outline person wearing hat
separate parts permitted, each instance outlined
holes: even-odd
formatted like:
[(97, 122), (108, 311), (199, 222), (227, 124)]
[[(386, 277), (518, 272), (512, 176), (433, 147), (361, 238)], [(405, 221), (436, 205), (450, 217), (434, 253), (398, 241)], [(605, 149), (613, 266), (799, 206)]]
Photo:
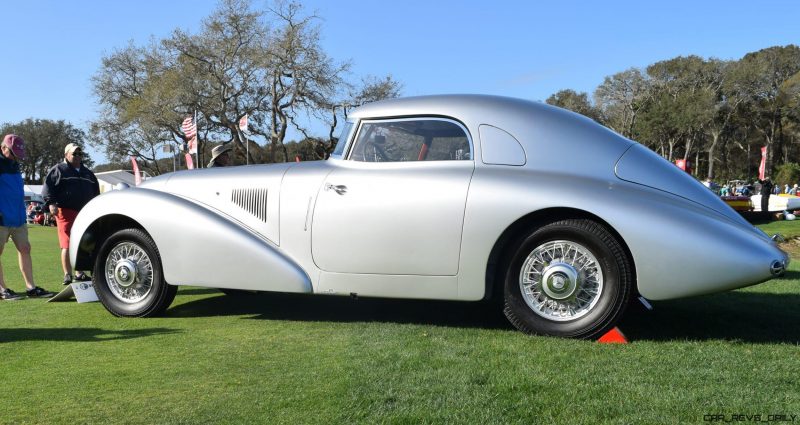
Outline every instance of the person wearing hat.
[[(24, 141), (20, 136), (9, 134), (4, 137), (0, 149), (0, 256), (3, 251), (6, 243), (10, 236), (17, 249), (20, 269), (26, 286), (26, 293), (28, 297), (40, 297), (45, 298), (52, 297), (54, 294), (35, 285), (33, 279), (31, 251), (27, 228), (24, 197), (24, 185), (20, 169), (19, 162), (25, 158)], [(0, 264), (0, 300), (16, 300), (24, 298), (5, 286), (2, 264)]]
[(213, 148), (212, 153), (212, 157), (210, 161), (207, 166), (207, 168), (218, 167), (223, 167), (231, 165), (231, 160), (229, 152), (233, 149), (232, 148), (229, 143), (223, 143)]
[[(73, 223), (79, 212), (89, 201), (100, 193), (98, 180), (93, 173), (82, 164), (83, 152), (80, 146), (74, 143), (69, 143), (65, 148), (64, 154), (65, 160), (51, 168), (45, 178), (42, 195), (52, 215), (56, 217), (58, 232), (59, 243), (61, 250), (61, 262), (64, 275), (64, 284), (66, 285), (72, 282), (72, 269), (69, 258), (69, 237)], [(84, 272), (78, 272), (75, 277), (79, 281), (91, 280)]]

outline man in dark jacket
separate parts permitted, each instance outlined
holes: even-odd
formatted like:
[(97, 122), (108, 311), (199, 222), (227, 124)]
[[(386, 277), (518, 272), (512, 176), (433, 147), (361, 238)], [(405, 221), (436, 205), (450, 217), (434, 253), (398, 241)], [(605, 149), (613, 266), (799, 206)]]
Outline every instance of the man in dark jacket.
[[(59, 244), (61, 249), (61, 260), (65, 285), (72, 282), (72, 269), (69, 259), (69, 237), (72, 226), (80, 210), (93, 198), (99, 194), (99, 184), (94, 174), (82, 164), (83, 152), (80, 146), (70, 142), (65, 148), (65, 161), (58, 164), (50, 169), (45, 179), (42, 194), (51, 214), (55, 216), (58, 229)], [(82, 271), (75, 276), (77, 280), (91, 280)]]
[(761, 185), (760, 191), (761, 199), (761, 208), (762, 214), (765, 218), (769, 218), (769, 198), (772, 192), (774, 186), (769, 177), (762, 180), (757, 180)]

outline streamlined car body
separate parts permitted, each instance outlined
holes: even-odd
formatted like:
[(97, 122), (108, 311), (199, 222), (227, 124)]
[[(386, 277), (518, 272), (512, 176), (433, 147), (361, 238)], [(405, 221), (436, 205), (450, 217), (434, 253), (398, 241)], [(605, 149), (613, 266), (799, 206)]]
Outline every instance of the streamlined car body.
[(163, 312), (175, 296), (175, 285), (337, 295), (475, 301), (495, 297), (503, 299), (505, 315), (524, 332), (593, 339), (617, 323), (631, 297), (662, 300), (723, 291), (751, 285), (782, 274), (789, 260), (768, 235), (755, 228), (693, 178), (643, 146), (625, 138), (581, 115), (540, 103), (484, 95), (447, 95), (394, 99), (369, 104), (351, 112), (332, 157), (324, 161), (230, 167), (177, 172), (150, 179), (138, 187), (106, 193), (94, 199), (80, 213), (72, 230), (70, 256), (77, 269), (93, 269), (97, 295), (111, 313), (122, 316), (147, 316)]

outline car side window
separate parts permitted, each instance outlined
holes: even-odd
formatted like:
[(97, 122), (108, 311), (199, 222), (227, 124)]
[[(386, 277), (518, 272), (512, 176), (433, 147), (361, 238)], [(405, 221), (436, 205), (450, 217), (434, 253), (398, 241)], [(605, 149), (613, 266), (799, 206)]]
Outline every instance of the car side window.
[(437, 161), (458, 160), (472, 160), (472, 155), (469, 139), (465, 130), (462, 126), (453, 121), (437, 118), (411, 119), (376, 121), (363, 121), (349, 158), (354, 161), (371, 162)]

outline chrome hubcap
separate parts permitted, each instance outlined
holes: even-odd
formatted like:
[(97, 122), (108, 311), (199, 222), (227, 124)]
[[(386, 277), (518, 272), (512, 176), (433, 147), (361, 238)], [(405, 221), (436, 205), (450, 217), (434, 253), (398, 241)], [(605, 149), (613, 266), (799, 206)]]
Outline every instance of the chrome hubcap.
[(106, 281), (111, 292), (116, 298), (126, 303), (135, 303), (141, 301), (150, 293), (153, 283), (153, 265), (149, 257), (142, 247), (132, 242), (122, 242), (113, 247), (106, 259), (105, 268)]
[(597, 303), (603, 290), (603, 273), (596, 259), (589, 249), (577, 242), (559, 240), (545, 243), (536, 247), (524, 261), (520, 272), (519, 283), (524, 300), (534, 313), (546, 319), (557, 321), (565, 321), (577, 319), (589, 313)]
[(569, 264), (556, 262), (551, 264), (545, 268), (542, 280), (542, 289), (546, 295), (553, 299), (561, 300), (569, 298), (574, 294), (577, 287), (578, 278), (578, 274), (574, 267)]
[(115, 267), (114, 274), (117, 281), (120, 286), (125, 288), (129, 287), (134, 284), (137, 276), (136, 265), (134, 262), (127, 259), (125, 259), (118, 262)]

